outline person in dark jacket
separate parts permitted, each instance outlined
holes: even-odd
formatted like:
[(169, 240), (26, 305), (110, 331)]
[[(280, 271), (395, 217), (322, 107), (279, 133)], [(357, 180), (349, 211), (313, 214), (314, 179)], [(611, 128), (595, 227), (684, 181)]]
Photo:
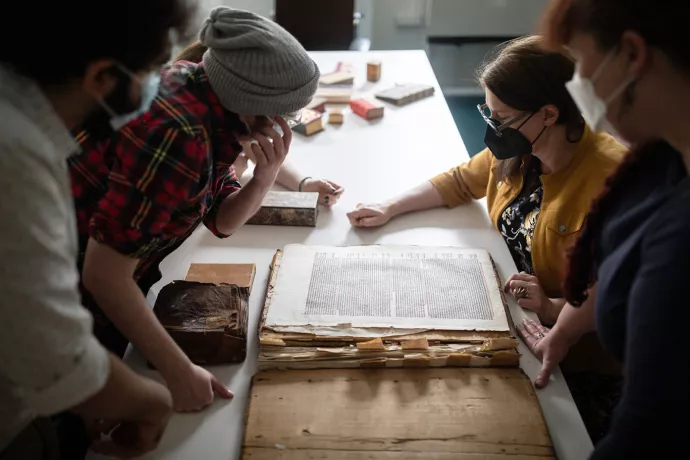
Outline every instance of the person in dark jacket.
[[(690, 396), (684, 376), (689, 359), (683, 342), (690, 320), (687, 296), (690, 271), (690, 182), (688, 175), (690, 158), (690, 48), (678, 35), (690, 20), (688, 3), (671, 0), (560, 0), (552, 3), (544, 22), (547, 41), (555, 48), (566, 45), (577, 60), (577, 71), (567, 86), (591, 128), (606, 128), (616, 132), (634, 148), (608, 182), (606, 189), (592, 207), (584, 230), (572, 251), (564, 291), (572, 309), (562, 312), (552, 332), (531, 323), (521, 332), (527, 343), (543, 361), (542, 384), (579, 334), (594, 327), (605, 346), (625, 364), (623, 393), (608, 435), (597, 446), (591, 459), (687, 458), (687, 415), (690, 411)], [(584, 308), (589, 288), (596, 283), (597, 290), (593, 309)]]

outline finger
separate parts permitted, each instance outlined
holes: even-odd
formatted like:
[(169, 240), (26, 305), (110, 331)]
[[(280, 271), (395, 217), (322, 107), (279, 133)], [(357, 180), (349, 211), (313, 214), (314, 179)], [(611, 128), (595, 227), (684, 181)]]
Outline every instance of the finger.
[(254, 133), (253, 138), (257, 141), (260, 148), (262, 150), (267, 162), (272, 163), (275, 158), (275, 154), (274, 149), (271, 143), (266, 136), (259, 133)]
[(282, 158), (284, 155), (284, 147), (282, 138), (276, 130), (271, 127), (267, 127), (260, 132), (272, 140), (272, 146), (277, 157), (278, 158)]
[(291, 129), (285, 120), (281, 117), (276, 117), (275, 120), (281, 128), (283, 132), (282, 143), (284, 147), (286, 156), (289, 150), (291, 143), (293, 134)]
[(230, 399), (234, 398), (234, 393), (231, 391), (224, 385), (214, 377), (211, 379), (211, 384), (214, 392), (222, 398), (225, 399)]
[(364, 227), (376, 227), (381, 225), (380, 220), (376, 217), (365, 217), (359, 219), (359, 226)]
[(535, 387), (539, 389), (543, 388), (547, 385), (552, 374), (556, 366), (556, 363), (550, 359), (545, 358), (542, 363), (541, 369), (535, 380)]
[(246, 159), (256, 163), (256, 161), (253, 150), (251, 147), (253, 143), (246, 143), (247, 148), (246, 146), (245, 148), (243, 143), (242, 145), (243, 147), (243, 152), (245, 155)]
[(504, 292), (509, 292), (510, 288), (510, 284), (513, 279), (515, 279), (516, 275), (517, 274), (512, 274), (507, 280), (504, 286)]
[(537, 329), (545, 336), (549, 333), (551, 329), (546, 327), (541, 324), (537, 324)]
[(523, 281), (534, 282), (538, 279), (535, 276), (528, 274), (524, 272), (521, 272), (514, 275), (513, 275), (515, 279), (521, 280)]
[(536, 323), (533, 321), (528, 319), (523, 322), (523, 324), (525, 328), (531, 335), (538, 336), (540, 332), (538, 328)]
[(527, 330), (522, 326), (517, 326), (517, 331), (519, 336), (530, 350), (534, 354), (539, 358), (541, 358), (536, 348), (537, 342), (538, 344), (539, 339), (534, 336)]
[(529, 287), (531, 283), (527, 281), (521, 280), (516, 278), (509, 282), (509, 287), (512, 291), (520, 287), (528, 288)]
[(266, 156), (264, 152), (260, 146), (256, 144), (252, 144), (251, 147), (255, 161), (256, 165), (266, 165), (268, 161)]
[(329, 180), (324, 180), (325, 184), (326, 182), (330, 188), (336, 193), (341, 193), (344, 189), (343, 187), (338, 184), (333, 182)]
[(371, 217), (375, 214), (369, 209), (367, 208), (360, 208), (350, 212), (348, 215), (354, 218), (359, 219), (367, 217)]

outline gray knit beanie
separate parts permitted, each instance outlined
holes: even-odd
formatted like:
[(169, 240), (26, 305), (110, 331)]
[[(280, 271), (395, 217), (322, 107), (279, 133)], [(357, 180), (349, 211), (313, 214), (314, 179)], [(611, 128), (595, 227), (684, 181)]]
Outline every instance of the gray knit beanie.
[(203, 25), (199, 37), (202, 44), (209, 48), (203, 56), (203, 63), (211, 86), (225, 108), (237, 114), (274, 116), (293, 113), (302, 109), (310, 102), (317, 88), (320, 75), (318, 68), (301, 44), (289, 33), (275, 22), (250, 12), (221, 6), (213, 9)]

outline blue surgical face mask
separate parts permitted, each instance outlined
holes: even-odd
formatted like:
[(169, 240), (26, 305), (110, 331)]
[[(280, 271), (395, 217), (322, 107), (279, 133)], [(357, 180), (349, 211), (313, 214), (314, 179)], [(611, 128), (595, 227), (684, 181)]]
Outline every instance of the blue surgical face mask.
[(114, 130), (118, 130), (135, 118), (148, 111), (159, 90), (161, 79), (160, 74), (157, 70), (151, 73), (142, 79), (138, 77), (133, 73), (122, 66), (119, 66), (120, 70), (140, 86), (140, 96), (141, 100), (138, 108), (134, 111), (123, 114), (117, 114), (102, 98), (98, 101), (104, 109), (111, 117), (110, 124)]

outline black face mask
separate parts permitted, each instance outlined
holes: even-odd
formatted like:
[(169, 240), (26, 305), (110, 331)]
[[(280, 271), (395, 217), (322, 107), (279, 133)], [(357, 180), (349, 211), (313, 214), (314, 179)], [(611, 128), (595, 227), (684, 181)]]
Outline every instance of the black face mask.
[[(508, 127), (502, 129), (499, 135), (491, 126), (487, 125), (484, 141), (486, 145), (497, 159), (504, 160), (532, 153), (533, 146), (543, 133), (547, 126), (545, 126), (535, 140), (531, 143), (519, 129), (535, 114), (533, 113), (516, 128)], [(496, 127), (500, 127), (500, 121), (492, 120)]]

